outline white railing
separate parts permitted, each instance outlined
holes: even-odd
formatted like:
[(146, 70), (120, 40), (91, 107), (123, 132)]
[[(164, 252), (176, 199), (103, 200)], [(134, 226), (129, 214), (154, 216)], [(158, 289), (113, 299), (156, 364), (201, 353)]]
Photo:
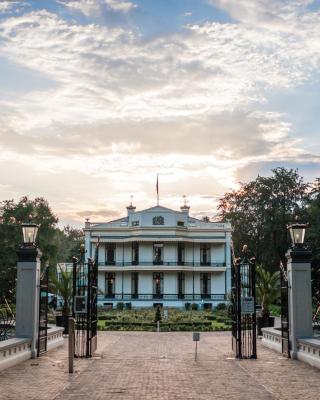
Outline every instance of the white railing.
[[(13, 338), (0, 342), (0, 371), (13, 366), (27, 360), (31, 358), (31, 339), (27, 338)], [(48, 336), (47, 349), (50, 350), (59, 346), (63, 345), (63, 332), (64, 328), (54, 326), (50, 326), (48, 330)]]

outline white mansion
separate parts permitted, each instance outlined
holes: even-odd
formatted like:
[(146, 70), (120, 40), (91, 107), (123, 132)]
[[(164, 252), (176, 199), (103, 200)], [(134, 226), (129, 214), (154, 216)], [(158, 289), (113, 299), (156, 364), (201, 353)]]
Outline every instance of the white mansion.
[(95, 223), (87, 221), (84, 226), (86, 255), (93, 258), (97, 241), (100, 241), (98, 256), (98, 282), (99, 290), (98, 305), (114, 305), (118, 302), (130, 303), (134, 307), (149, 307), (159, 303), (166, 307), (184, 307), (185, 303), (202, 303), (204, 307), (210, 307), (224, 301), (231, 285), (231, 227), (229, 223), (206, 222), (189, 216), (189, 207), (185, 205), (181, 207), (181, 212), (160, 206), (156, 206), (138, 212), (134, 206), (130, 205), (127, 209), (127, 217), (104, 223)]

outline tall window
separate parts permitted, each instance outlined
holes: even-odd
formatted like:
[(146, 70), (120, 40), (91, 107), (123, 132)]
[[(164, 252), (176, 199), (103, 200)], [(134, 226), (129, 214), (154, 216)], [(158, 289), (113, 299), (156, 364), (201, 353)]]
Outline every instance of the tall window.
[(115, 265), (115, 244), (113, 243), (108, 243), (106, 247), (106, 265)]
[(133, 242), (132, 245), (132, 265), (138, 265), (139, 263), (139, 243), (137, 242)]
[(153, 248), (153, 264), (156, 265), (162, 265), (163, 263), (163, 244), (161, 243), (154, 243)]
[(138, 272), (132, 272), (131, 277), (131, 295), (133, 299), (138, 298)]
[(200, 275), (201, 297), (204, 298), (210, 298), (211, 294), (211, 281), (210, 274), (208, 273), (201, 273)]
[(114, 297), (115, 295), (115, 273), (111, 273), (107, 272), (105, 275), (105, 289), (106, 297)]
[(200, 251), (200, 259), (201, 265), (210, 265), (210, 248), (209, 244), (201, 244)]
[(183, 299), (184, 298), (185, 290), (185, 277), (183, 272), (178, 272), (177, 280), (178, 296), (179, 299)]
[(158, 299), (164, 298), (163, 297), (163, 273), (161, 272), (154, 272), (153, 275), (153, 298)]
[(178, 260), (178, 264), (180, 265), (184, 265), (185, 259), (185, 247), (183, 243), (178, 243), (178, 255), (177, 253), (178, 257), (177, 256)]

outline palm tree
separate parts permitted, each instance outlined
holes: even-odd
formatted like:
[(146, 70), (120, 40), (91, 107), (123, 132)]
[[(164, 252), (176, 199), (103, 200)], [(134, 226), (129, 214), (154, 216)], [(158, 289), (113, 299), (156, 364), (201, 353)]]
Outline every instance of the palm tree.
[(66, 318), (70, 315), (70, 309), (72, 297), (72, 283), (73, 285), (72, 273), (68, 271), (63, 269), (59, 263), (58, 267), (60, 271), (59, 276), (55, 271), (51, 274), (50, 279), (50, 291), (56, 295), (60, 295), (63, 299), (62, 315)]
[(262, 318), (267, 320), (270, 316), (270, 305), (274, 303), (279, 297), (279, 271), (272, 273), (266, 270), (262, 265), (258, 265), (256, 269), (257, 280), (256, 285), (256, 292), (258, 299), (260, 302), (262, 307), (261, 314)]

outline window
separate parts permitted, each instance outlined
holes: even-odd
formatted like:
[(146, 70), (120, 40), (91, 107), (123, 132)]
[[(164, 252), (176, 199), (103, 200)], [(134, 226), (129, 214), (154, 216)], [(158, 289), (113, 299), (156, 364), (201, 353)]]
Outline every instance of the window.
[(132, 245), (132, 265), (138, 265), (139, 263), (139, 243), (137, 242), (133, 242)]
[(185, 290), (185, 277), (183, 272), (178, 272), (177, 280), (178, 296), (179, 299), (183, 299), (184, 298)]
[(163, 263), (163, 244), (161, 243), (154, 243), (153, 248), (153, 264), (156, 265), (162, 265)]
[(134, 226), (139, 226), (140, 224), (138, 220), (134, 221), (132, 221), (131, 225)]
[(138, 298), (138, 272), (132, 272), (131, 275), (131, 297), (134, 299)]
[(200, 249), (200, 261), (201, 265), (210, 265), (210, 248), (209, 244), (201, 244)]
[(115, 273), (108, 273), (108, 271), (105, 275), (105, 293), (106, 297), (109, 297), (114, 298), (115, 296)]
[(177, 226), (184, 226), (185, 225), (184, 221), (177, 221)]
[(164, 225), (164, 217), (162, 216), (155, 216), (154, 218), (153, 216), (152, 224), (155, 225)]
[(210, 274), (208, 273), (201, 273), (200, 276), (201, 297), (204, 298), (210, 298), (211, 294), (211, 281)]
[(106, 265), (115, 265), (115, 244), (113, 243), (108, 243), (106, 247)]
[(177, 257), (179, 266), (180, 265), (184, 265), (185, 259), (185, 247), (183, 243), (178, 243), (178, 247), (177, 252), (178, 252)]
[(161, 272), (156, 272), (154, 273), (153, 274), (153, 298), (158, 299), (163, 298), (163, 273)]

